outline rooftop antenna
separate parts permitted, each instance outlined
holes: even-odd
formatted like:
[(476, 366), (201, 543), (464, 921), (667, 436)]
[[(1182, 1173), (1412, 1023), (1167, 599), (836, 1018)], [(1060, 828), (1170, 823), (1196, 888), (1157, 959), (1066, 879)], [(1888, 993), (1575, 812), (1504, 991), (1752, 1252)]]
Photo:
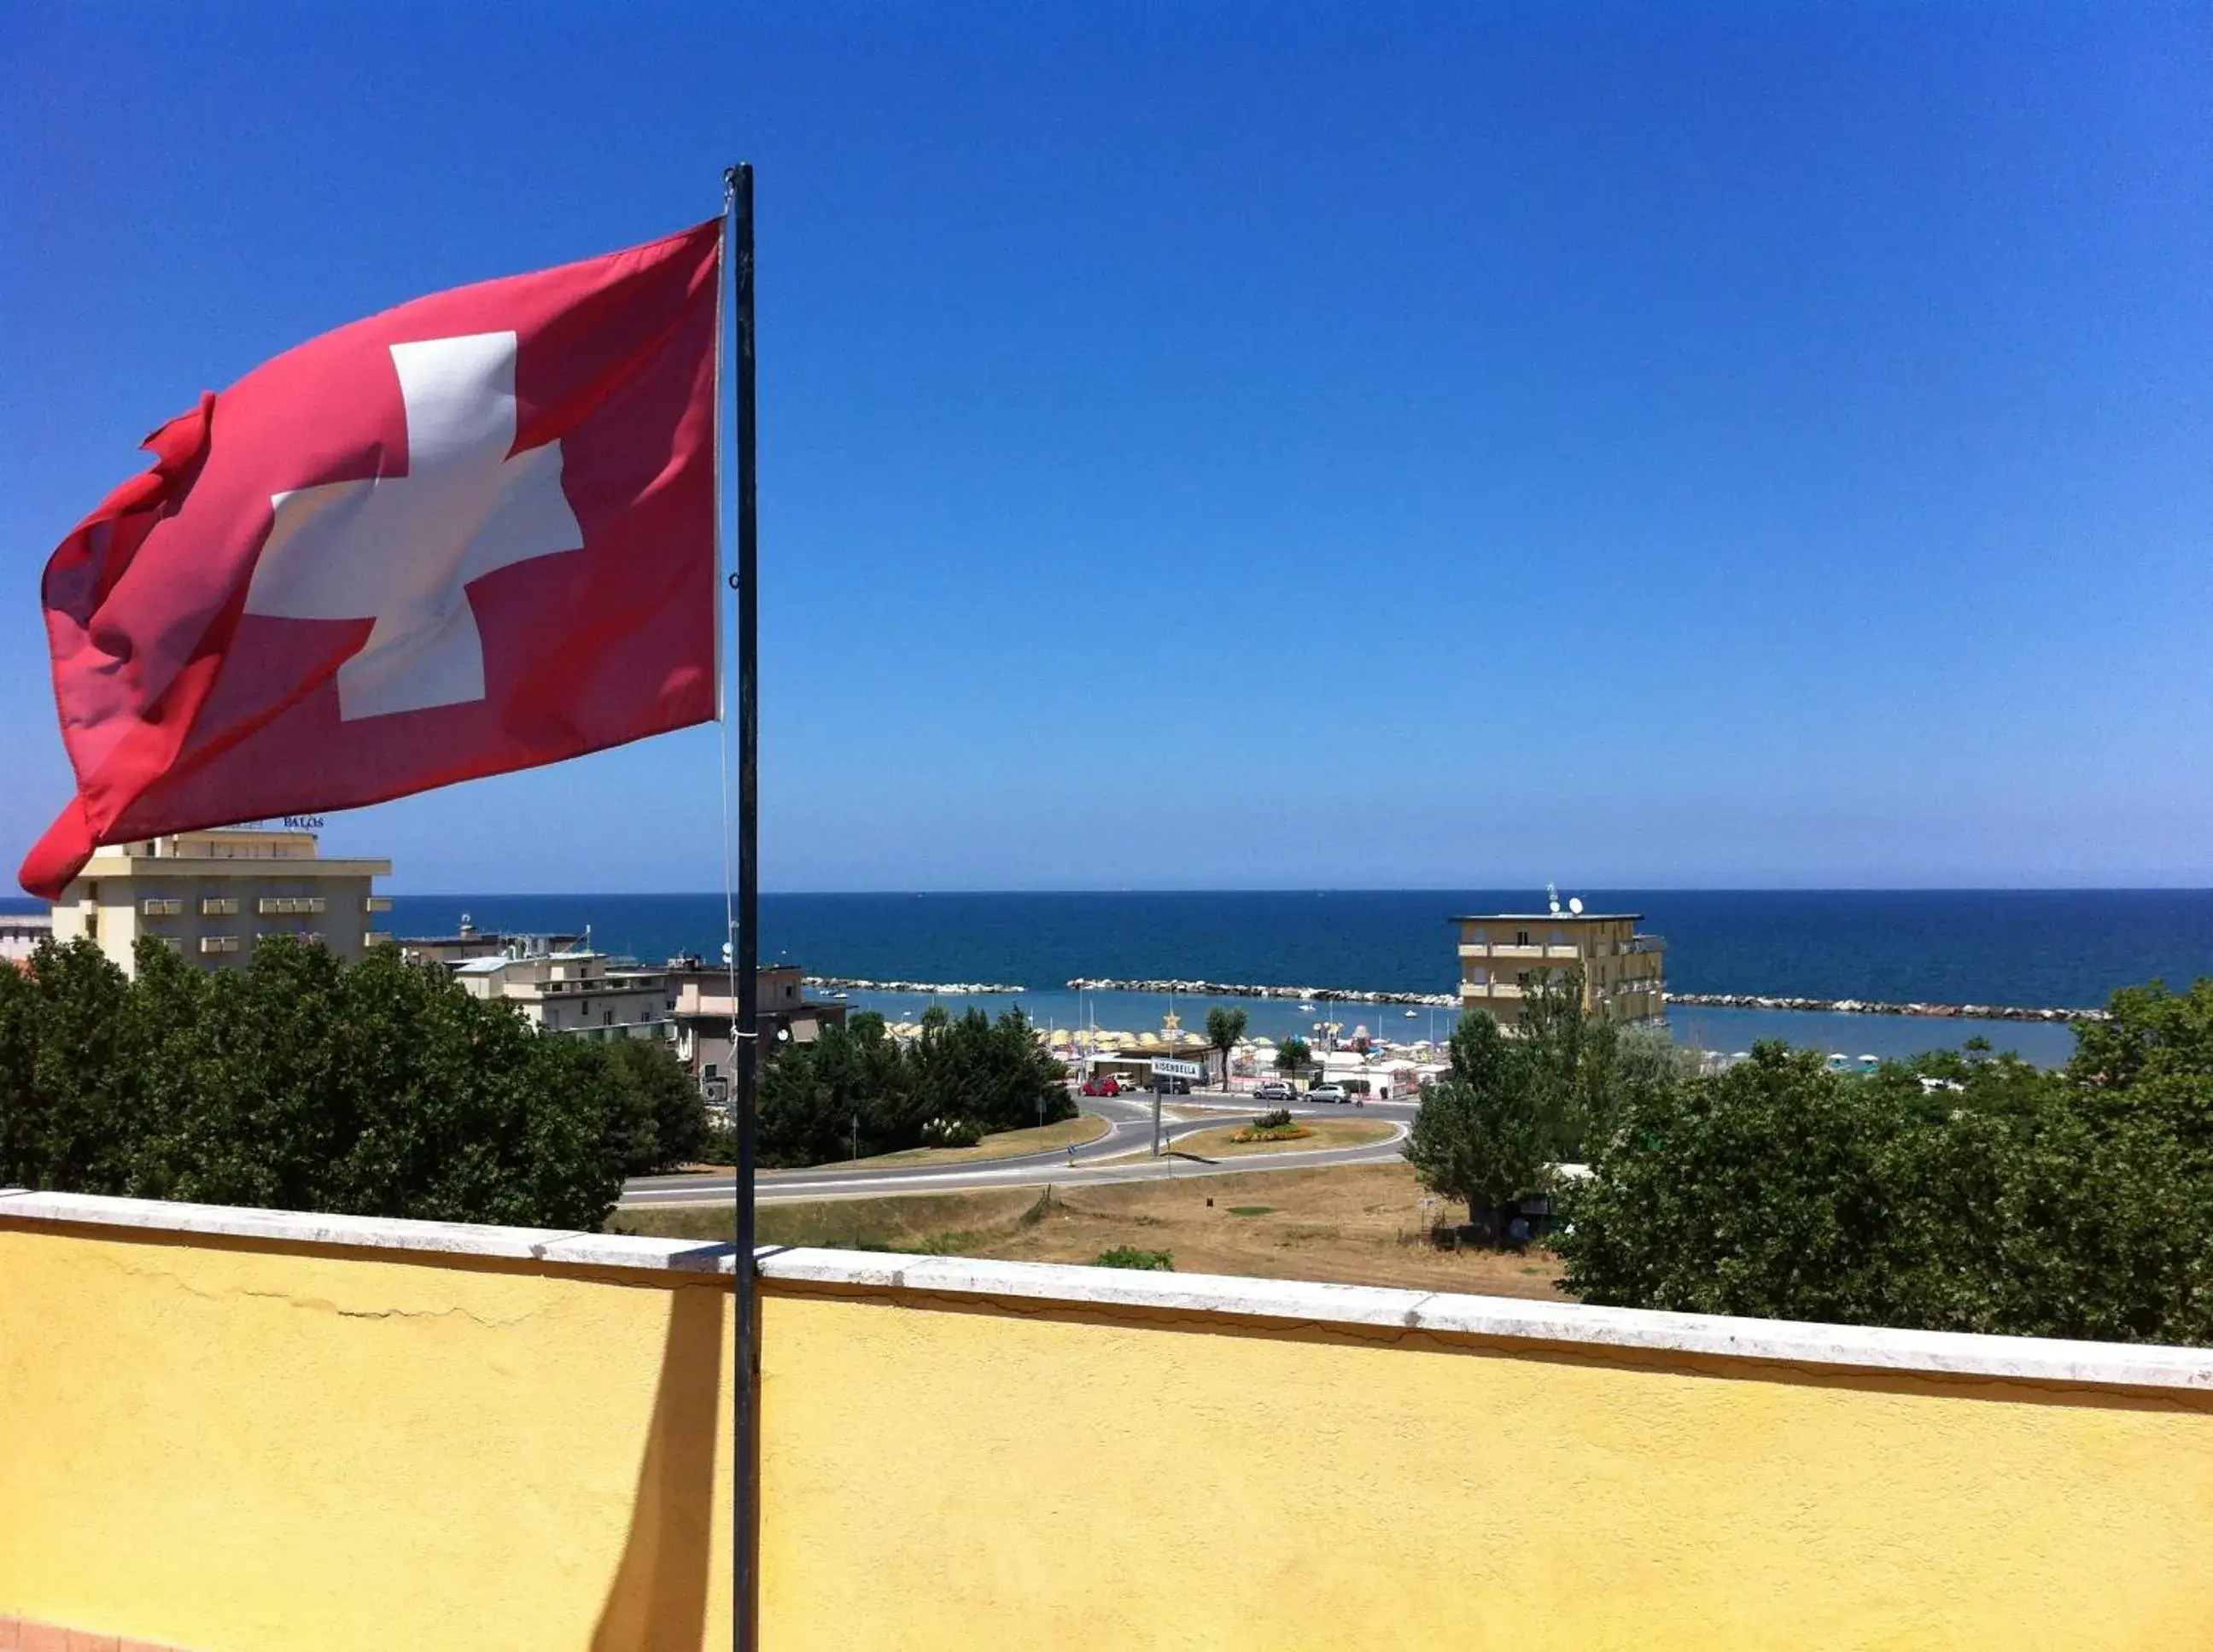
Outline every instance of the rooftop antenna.
[(1561, 904), (1555, 885), (1549, 881), (1546, 887), (1546, 895), (1549, 912), (1557, 915), (1561, 911)]

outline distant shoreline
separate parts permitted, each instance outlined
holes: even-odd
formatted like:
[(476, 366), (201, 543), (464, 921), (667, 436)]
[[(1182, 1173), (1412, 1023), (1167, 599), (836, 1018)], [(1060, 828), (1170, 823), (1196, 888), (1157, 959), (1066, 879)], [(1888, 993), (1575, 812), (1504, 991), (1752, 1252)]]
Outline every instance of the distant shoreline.
[[(2098, 1009), (1942, 1003), (1743, 994), (1670, 992), (1663, 996), (1670, 1007), (1766, 1009), (1801, 1012), (2059, 1023), (2096, 1021), (2106, 1019), (2106, 1011)], [(1454, 994), (1228, 983), (1198, 979), (1078, 978), (1064, 983), (1068, 991), (1359, 1003), (1451, 1009), (1460, 1007)], [(826, 990), (917, 993), (954, 997), (1020, 995), (1030, 989), (1015, 984), (875, 980), (858, 978), (808, 976), (806, 985)]]

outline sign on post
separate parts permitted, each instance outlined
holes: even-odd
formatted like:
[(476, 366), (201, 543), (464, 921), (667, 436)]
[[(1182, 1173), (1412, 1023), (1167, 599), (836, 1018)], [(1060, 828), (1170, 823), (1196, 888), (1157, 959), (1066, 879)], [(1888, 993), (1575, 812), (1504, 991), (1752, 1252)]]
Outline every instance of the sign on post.
[(1151, 1070), (1157, 1076), (1185, 1078), (1195, 1080), (1203, 1076), (1203, 1069), (1201, 1064), (1178, 1059), (1155, 1058), (1150, 1061)]

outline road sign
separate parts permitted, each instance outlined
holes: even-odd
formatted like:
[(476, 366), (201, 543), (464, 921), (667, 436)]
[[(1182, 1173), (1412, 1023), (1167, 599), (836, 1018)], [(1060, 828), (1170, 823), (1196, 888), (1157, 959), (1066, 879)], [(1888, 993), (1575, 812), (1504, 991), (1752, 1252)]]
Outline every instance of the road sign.
[(1150, 1069), (1156, 1076), (1197, 1080), (1204, 1076), (1201, 1064), (1178, 1059), (1155, 1058), (1150, 1062)]

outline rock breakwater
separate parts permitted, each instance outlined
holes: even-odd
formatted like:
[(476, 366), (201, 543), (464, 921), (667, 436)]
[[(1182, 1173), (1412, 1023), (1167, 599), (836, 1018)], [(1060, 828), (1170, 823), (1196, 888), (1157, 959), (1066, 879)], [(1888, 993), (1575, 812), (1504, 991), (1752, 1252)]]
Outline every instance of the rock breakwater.
[[(2107, 1012), (2099, 1009), (2027, 1007), (1971, 1003), (1941, 1003), (1753, 994), (1667, 992), (1663, 997), (1671, 1007), (1765, 1009), (1804, 1012), (2061, 1023), (2103, 1021)], [(1459, 1008), (1457, 994), (1240, 983), (1179, 978), (1074, 978), (1064, 984), (1069, 991), (1252, 998), (1310, 1003), (1355, 1003), (1441, 1009)], [(1029, 990), (1021, 985), (973, 982), (929, 982), (835, 976), (808, 976), (803, 984), (817, 990), (951, 996), (1020, 995)]]
[(1792, 1010), (1831, 1013), (2066, 1023), (2106, 1020), (2107, 1012), (2098, 1009), (2053, 1008), (1891, 1002), (1763, 995), (1670, 992), (1665, 996), (1670, 1006)]
[(1356, 1003), (1440, 1008), (1455, 1008), (1459, 1000), (1454, 994), (1235, 984), (1195, 979), (1161, 979), (1076, 978), (1065, 983), (1070, 991), (1155, 993), (1210, 997), (1237, 997), (1302, 1002)]
[(844, 991), (872, 991), (948, 996), (1017, 995), (1028, 990), (1021, 985), (982, 983), (937, 983), (891, 979), (885, 980), (837, 976), (806, 976), (802, 984), (808, 988)]

